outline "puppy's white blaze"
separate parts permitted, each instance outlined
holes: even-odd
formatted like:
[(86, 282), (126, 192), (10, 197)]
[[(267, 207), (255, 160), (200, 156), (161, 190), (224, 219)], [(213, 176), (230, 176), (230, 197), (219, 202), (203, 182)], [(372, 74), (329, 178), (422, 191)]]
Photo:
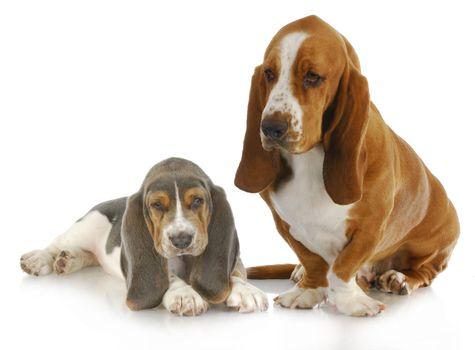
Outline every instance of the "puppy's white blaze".
[(292, 141), (298, 141), (302, 135), (302, 127), (303, 112), (300, 105), (292, 92), (291, 82), (292, 74), (292, 68), (299, 49), (303, 42), (310, 34), (303, 32), (295, 32), (287, 35), (280, 41), (280, 71), (278, 80), (271, 92), (267, 103), (263, 111), (263, 118), (276, 112), (287, 113), (291, 114), (290, 130), (298, 135), (297, 139)]
[(164, 228), (164, 232), (167, 237), (170, 238), (170, 235), (184, 231), (191, 233), (195, 232), (194, 226), (190, 222), (190, 221), (185, 218), (182, 205), (179, 194), (179, 190), (176, 181), (175, 184), (175, 189), (176, 209), (175, 216), (171, 223)]
[(174, 217), (178, 220), (183, 219), (183, 211), (180, 199), (178, 187), (176, 182), (173, 184), (175, 185), (176, 197), (176, 217)]

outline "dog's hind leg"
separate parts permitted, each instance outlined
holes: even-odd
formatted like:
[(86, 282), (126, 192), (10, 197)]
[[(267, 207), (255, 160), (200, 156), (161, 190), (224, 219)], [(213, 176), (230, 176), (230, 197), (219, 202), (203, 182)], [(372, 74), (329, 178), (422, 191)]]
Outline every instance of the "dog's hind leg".
[(108, 235), (111, 230), (112, 225), (106, 216), (95, 210), (93, 210), (71, 226), (67, 231), (56, 238), (53, 241), (46, 249), (32, 251), (23, 255), (20, 262), (22, 268), (26, 273), (37, 276), (50, 274), (54, 271), (58, 274), (66, 274), (74, 272), (88, 266), (99, 265), (94, 252), (99, 242)]
[(442, 251), (427, 257), (417, 259), (413, 259), (412, 268), (405, 270), (399, 271), (392, 269), (384, 272), (376, 278), (376, 288), (383, 292), (404, 295), (410, 294), (418, 288), (429, 286), (435, 277), (446, 268), (450, 252)]

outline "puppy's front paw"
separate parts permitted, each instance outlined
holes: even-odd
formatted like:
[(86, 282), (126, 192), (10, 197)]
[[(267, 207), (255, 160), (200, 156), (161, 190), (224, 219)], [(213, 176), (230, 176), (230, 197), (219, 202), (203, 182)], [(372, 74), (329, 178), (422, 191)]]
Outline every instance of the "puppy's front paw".
[(185, 285), (174, 289), (169, 289), (165, 294), (163, 298), (162, 305), (169, 311), (175, 314), (182, 316), (197, 316), (207, 311), (208, 307), (208, 303), (189, 285)]
[(274, 300), (275, 303), (284, 307), (293, 309), (297, 308), (302, 309), (310, 309), (324, 302), (326, 298), (326, 288), (321, 287), (314, 289), (305, 289), (295, 286), (290, 290), (276, 297)]
[(242, 313), (248, 313), (258, 311), (263, 311), (267, 310), (268, 306), (268, 300), (266, 294), (260, 290), (249, 283), (239, 278), (232, 277), (232, 288), (231, 292), (226, 301), (226, 306), (230, 308), (234, 309)]
[(37, 276), (50, 274), (52, 272), (53, 258), (51, 254), (45, 250), (36, 250), (25, 254), (21, 257), (20, 261), (20, 265), (23, 271), (31, 275)]

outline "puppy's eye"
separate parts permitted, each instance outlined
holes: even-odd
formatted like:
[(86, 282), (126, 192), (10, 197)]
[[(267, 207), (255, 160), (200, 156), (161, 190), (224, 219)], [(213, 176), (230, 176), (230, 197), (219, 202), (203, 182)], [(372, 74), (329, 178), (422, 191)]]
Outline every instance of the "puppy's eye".
[(192, 209), (196, 209), (203, 203), (203, 199), (199, 197), (195, 197), (192, 202), (191, 207)]
[(153, 206), (156, 209), (160, 211), (164, 211), (165, 209), (162, 203), (158, 201), (154, 203)]
[(319, 75), (316, 73), (312, 71), (308, 71), (305, 76), (303, 82), (304, 88), (317, 87), (321, 85), (324, 79)]
[(268, 68), (264, 70), (264, 74), (265, 78), (268, 82), (271, 82), (275, 80), (275, 75), (272, 69)]

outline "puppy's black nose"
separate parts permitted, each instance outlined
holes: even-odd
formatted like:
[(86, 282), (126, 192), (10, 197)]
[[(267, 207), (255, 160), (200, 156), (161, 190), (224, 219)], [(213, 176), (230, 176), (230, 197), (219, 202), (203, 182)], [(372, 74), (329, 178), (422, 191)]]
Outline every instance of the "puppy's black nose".
[(194, 237), (190, 234), (185, 232), (181, 232), (176, 235), (172, 236), (170, 239), (171, 243), (177, 248), (182, 249), (189, 247)]
[(270, 119), (266, 119), (262, 121), (261, 126), (262, 133), (268, 138), (272, 140), (277, 141), (281, 139), (286, 135), (288, 128), (287, 122), (286, 121), (274, 120)]

